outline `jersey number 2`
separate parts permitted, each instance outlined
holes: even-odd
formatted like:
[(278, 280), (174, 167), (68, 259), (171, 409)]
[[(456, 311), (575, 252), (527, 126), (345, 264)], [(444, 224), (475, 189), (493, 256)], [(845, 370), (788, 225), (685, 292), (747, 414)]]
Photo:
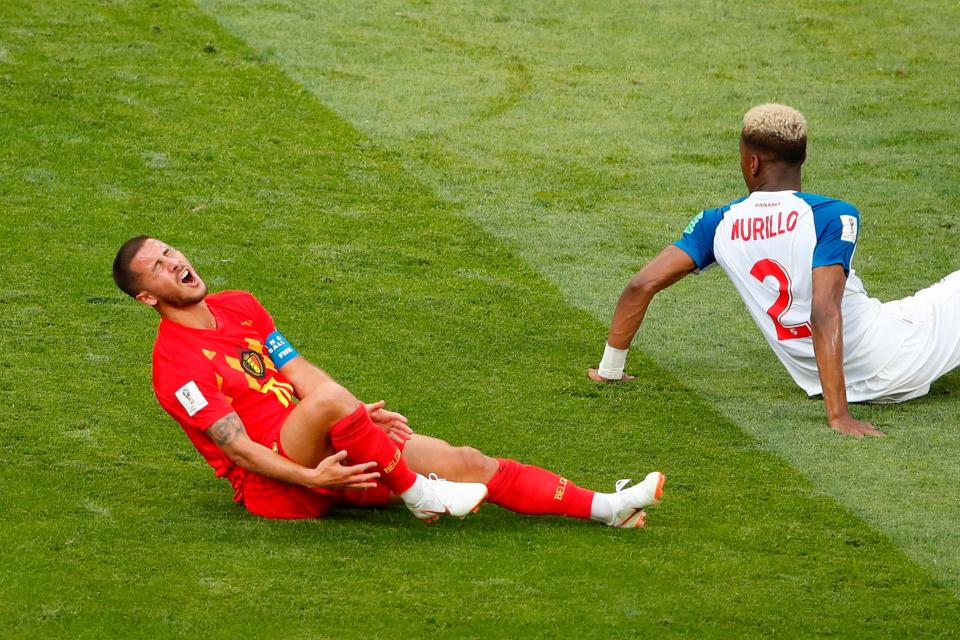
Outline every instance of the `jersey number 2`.
[(782, 319), (789, 309), (792, 303), (791, 281), (789, 275), (781, 264), (771, 259), (762, 259), (755, 263), (749, 273), (762, 283), (768, 277), (772, 277), (778, 282), (779, 294), (773, 305), (766, 310), (772, 320), (776, 330), (778, 341), (810, 337), (812, 335), (809, 322), (796, 325), (784, 325)]

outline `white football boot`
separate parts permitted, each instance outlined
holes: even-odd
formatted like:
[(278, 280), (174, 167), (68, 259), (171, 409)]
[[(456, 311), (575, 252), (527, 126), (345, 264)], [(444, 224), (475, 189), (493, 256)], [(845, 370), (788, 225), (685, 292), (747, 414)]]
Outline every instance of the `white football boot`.
[(430, 522), (434, 522), (442, 515), (454, 516), (462, 519), (469, 513), (476, 512), (487, 496), (488, 492), (487, 486), (481, 483), (461, 482), (454, 482), (441, 479), (435, 474), (431, 473), (423, 482), (422, 493), (419, 499), (411, 503), (405, 501), (406, 505), (417, 518)]
[(662, 495), (665, 476), (659, 472), (650, 472), (642, 482), (624, 490), (624, 487), (631, 481), (627, 479), (619, 480), (616, 484), (616, 492), (613, 497), (621, 502), (618, 506), (614, 505), (613, 519), (608, 525), (620, 528), (639, 528), (644, 526), (646, 514), (643, 509), (658, 503)]

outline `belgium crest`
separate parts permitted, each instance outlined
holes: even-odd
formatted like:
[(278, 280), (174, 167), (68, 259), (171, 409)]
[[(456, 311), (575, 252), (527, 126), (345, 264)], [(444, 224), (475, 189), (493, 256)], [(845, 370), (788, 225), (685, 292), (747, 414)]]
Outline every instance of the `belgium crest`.
[(265, 365), (262, 356), (258, 353), (252, 350), (246, 350), (240, 353), (241, 366), (245, 372), (259, 379), (264, 377), (265, 373)]

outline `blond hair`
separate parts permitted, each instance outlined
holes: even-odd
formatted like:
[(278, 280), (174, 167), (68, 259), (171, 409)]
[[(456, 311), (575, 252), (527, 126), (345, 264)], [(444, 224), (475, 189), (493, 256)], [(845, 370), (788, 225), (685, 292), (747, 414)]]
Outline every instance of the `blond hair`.
[(741, 137), (746, 144), (753, 148), (770, 153), (778, 160), (791, 163), (802, 163), (805, 157), (807, 134), (807, 121), (800, 112), (786, 105), (771, 103), (755, 106), (744, 115)]

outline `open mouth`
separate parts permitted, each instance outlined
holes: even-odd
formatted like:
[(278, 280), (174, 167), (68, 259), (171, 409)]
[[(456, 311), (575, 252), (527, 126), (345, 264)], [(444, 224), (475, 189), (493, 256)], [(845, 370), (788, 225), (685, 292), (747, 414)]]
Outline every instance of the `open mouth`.
[(180, 275), (180, 282), (183, 284), (191, 284), (195, 282), (196, 278), (192, 271), (188, 268), (185, 268)]

